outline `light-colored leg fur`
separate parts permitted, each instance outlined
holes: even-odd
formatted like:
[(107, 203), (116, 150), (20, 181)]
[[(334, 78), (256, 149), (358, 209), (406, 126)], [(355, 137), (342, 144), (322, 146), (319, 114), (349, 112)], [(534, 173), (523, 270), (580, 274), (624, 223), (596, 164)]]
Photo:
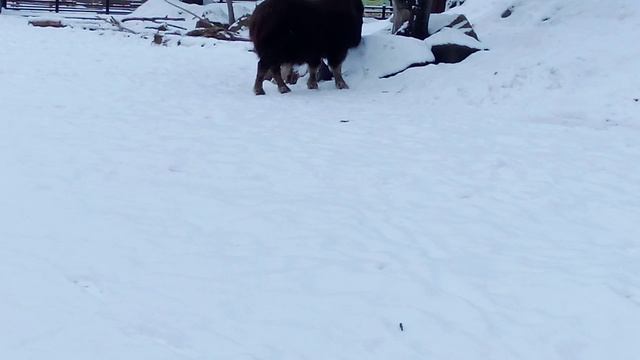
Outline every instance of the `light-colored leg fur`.
[(279, 67), (272, 69), (272, 72), (275, 80), (278, 87), (279, 92), (283, 94), (291, 91), (290, 89), (285, 83), (282, 77), (281, 72)]
[(318, 74), (318, 66), (313, 66), (309, 65), (308, 68), (309, 73), (309, 77), (307, 83), (308, 90), (309, 89), (318, 89), (318, 78), (317, 80)]

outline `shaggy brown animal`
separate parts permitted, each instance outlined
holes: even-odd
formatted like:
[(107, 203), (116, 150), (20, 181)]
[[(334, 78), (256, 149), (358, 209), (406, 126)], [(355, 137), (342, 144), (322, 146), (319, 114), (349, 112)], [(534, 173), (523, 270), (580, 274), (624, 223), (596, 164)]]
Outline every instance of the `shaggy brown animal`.
[(266, 0), (256, 7), (250, 23), (250, 36), (259, 59), (254, 89), (256, 95), (264, 95), (263, 82), (266, 74), (270, 69), (281, 93), (290, 92), (280, 73), (281, 65), (306, 63), (309, 67), (309, 78), (307, 83), (308, 89), (318, 89), (317, 70), (323, 57), (326, 58), (334, 75), (336, 87), (344, 90), (349, 87), (342, 76), (341, 66), (349, 49), (360, 44), (364, 8), (361, 0)]

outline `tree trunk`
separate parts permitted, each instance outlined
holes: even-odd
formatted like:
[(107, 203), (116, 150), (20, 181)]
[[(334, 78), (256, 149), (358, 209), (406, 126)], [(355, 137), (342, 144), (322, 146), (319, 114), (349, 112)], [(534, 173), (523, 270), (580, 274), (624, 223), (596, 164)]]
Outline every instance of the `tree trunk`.
[(433, 3), (433, 0), (419, 0), (415, 11), (412, 32), (412, 36), (421, 40), (424, 40), (428, 35), (428, 29), (429, 19)]
[(449, 1), (445, 0), (434, 0), (434, 2), (432, 8), (432, 13), (441, 13), (445, 11), (446, 10), (447, 2)]
[(402, 27), (405, 23), (410, 23), (412, 19), (411, 9), (412, 9), (410, 1), (404, 0), (392, 0), (393, 10), (393, 26), (392, 31), (395, 35)]
[(230, 25), (236, 22), (235, 17), (232, 0), (226, 0), (227, 5), (228, 9), (229, 25)]
[(417, 6), (412, 5), (413, 1), (409, 0), (393, 0), (393, 9), (394, 13), (393, 18), (393, 27), (392, 32), (396, 34), (413, 37), (420, 39), (425, 39), (428, 35), (428, 29), (429, 19), (434, 0), (417, 0)]

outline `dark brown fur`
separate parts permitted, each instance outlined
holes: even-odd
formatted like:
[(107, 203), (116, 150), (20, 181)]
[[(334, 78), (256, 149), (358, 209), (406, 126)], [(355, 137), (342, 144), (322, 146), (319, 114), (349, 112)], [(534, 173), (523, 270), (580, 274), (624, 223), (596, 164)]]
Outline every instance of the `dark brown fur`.
[(264, 94), (263, 83), (267, 71), (271, 70), (282, 94), (290, 91), (280, 75), (280, 66), (284, 64), (300, 64), (307, 63), (309, 67), (309, 79), (307, 84), (310, 89), (317, 89), (317, 70), (323, 57), (326, 58), (334, 74), (336, 87), (343, 89), (348, 87), (341, 74), (341, 65), (346, 57), (349, 48), (357, 46), (361, 39), (363, 9), (362, 0), (266, 0), (255, 8), (250, 25), (250, 36), (259, 59), (254, 91), (258, 95)]

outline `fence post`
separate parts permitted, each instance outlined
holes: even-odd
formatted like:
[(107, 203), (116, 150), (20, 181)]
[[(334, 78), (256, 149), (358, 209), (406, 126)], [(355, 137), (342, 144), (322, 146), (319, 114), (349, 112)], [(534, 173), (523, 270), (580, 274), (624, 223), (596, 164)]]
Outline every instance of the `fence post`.
[(0, 0), (0, 13), (2, 13), (2, 9), (5, 8), (6, 8), (6, 0)]
[(105, 0), (105, 10), (106, 14), (110, 14), (110, 0)]
[(60, 4), (59, 0), (55, 0), (55, 13), (58, 13), (59, 11)]
[(382, 8), (382, 16), (381, 16), (383, 20), (386, 19), (386, 5), (383, 5)]

